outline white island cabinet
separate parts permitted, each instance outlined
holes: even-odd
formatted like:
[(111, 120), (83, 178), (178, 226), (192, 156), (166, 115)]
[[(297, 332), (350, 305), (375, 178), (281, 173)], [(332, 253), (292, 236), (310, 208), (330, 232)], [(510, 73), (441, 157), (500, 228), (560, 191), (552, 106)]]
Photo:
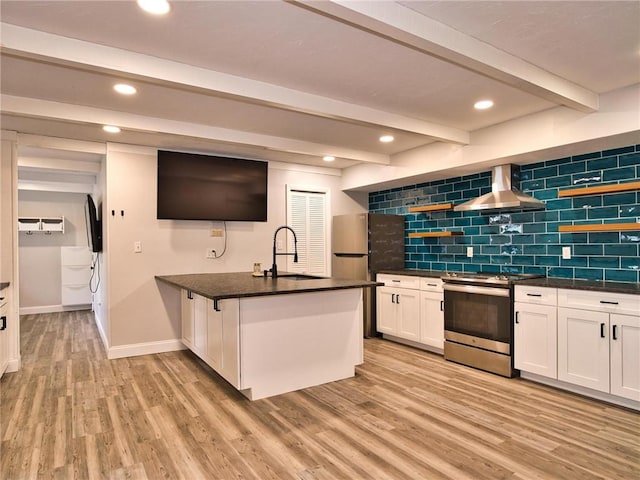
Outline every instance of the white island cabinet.
[(376, 282), (303, 276), (261, 277), (255, 278), (249, 273), (162, 275), (155, 278), (181, 288), (182, 342), (234, 387), (252, 401), (355, 376), (355, 367), (363, 363), (363, 289), (375, 286)]

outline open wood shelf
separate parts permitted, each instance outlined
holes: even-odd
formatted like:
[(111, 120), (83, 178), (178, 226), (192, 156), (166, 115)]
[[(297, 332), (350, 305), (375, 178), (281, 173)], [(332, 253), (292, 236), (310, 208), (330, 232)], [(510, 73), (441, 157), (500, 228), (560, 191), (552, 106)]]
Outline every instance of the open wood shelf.
[(617, 231), (640, 230), (640, 223), (617, 223), (615, 224), (594, 224), (572, 225), (566, 225), (557, 227), (559, 232), (579, 232), (600, 231), (598, 232), (607, 231)]
[(640, 182), (632, 182), (628, 183), (608, 185), (604, 185), (592, 187), (578, 188), (563, 190), (559, 191), (558, 196), (561, 197), (568, 197), (601, 194), (625, 191), (640, 189)]
[(409, 238), (430, 237), (443, 237), (458, 236), (463, 235), (463, 231), (438, 231), (436, 232), (419, 232), (409, 233)]
[(424, 206), (420, 206), (410, 207), (408, 210), (409, 213), (425, 212), (445, 210), (449, 210), (453, 208), (453, 204), (449, 203), (444, 204), (437, 204)]

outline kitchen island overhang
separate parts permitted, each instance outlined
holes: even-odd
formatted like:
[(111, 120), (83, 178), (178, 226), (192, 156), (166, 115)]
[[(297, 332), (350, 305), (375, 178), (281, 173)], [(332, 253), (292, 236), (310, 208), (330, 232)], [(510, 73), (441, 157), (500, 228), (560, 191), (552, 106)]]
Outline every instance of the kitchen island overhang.
[(221, 273), (156, 276), (157, 280), (167, 283), (181, 289), (182, 303), (182, 342), (251, 401), (355, 376), (355, 367), (363, 362), (362, 289), (376, 287), (379, 283), (368, 281), (313, 277), (254, 277), (249, 273)]

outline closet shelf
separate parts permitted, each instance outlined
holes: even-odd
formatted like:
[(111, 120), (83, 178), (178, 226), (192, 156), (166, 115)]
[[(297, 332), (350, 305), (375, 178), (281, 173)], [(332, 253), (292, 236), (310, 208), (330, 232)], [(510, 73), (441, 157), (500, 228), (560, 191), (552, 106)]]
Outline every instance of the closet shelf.
[(580, 196), (609, 193), (633, 190), (637, 190), (640, 189), (640, 182), (631, 182), (629, 183), (607, 185), (603, 185), (591, 187), (567, 189), (568, 190), (560, 190), (558, 194), (559, 197), (569, 197)]
[(35, 232), (49, 234), (56, 232), (64, 233), (64, 217), (18, 217), (18, 231), (28, 234), (32, 234)]
[(463, 231), (433, 231), (431, 232), (418, 232), (408, 233), (410, 238), (433, 237), (444, 237), (459, 236), (463, 235)]
[(434, 211), (449, 210), (453, 208), (453, 204), (449, 203), (444, 204), (436, 204), (432, 205), (420, 206), (409, 207), (408, 211), (409, 213), (426, 212)]
[(614, 223), (610, 224), (593, 224), (571, 225), (558, 226), (558, 232), (590, 232), (619, 231), (640, 230), (640, 223)]

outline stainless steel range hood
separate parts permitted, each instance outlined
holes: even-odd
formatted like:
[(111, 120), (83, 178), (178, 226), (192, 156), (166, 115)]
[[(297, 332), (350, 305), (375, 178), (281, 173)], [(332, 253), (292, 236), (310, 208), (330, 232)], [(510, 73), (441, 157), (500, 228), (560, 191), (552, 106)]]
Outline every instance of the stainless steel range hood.
[(537, 199), (525, 194), (519, 190), (520, 184), (520, 168), (516, 165), (508, 164), (494, 167), (492, 171), (492, 191), (475, 199), (463, 203), (454, 207), (454, 211), (489, 210), (509, 210), (532, 209), (542, 209), (546, 207), (545, 203)]

